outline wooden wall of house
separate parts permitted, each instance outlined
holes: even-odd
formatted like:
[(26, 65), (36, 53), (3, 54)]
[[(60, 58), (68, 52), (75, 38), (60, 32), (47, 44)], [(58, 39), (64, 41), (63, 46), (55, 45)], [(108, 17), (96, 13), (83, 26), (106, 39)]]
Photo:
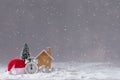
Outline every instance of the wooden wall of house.
[[(51, 66), (51, 63), (52, 59), (50, 58), (48, 58), (48, 61), (47, 66), (50, 70)], [(51, 52), (52, 52), (50, 47), (47, 47), (46, 49), (47, 53), (51, 56)]]
[(43, 53), (40, 53), (42, 54), (37, 57), (38, 61), (38, 67), (43, 66), (43, 64), (46, 68), (50, 69), (51, 67), (51, 60), (52, 60), (43, 50)]

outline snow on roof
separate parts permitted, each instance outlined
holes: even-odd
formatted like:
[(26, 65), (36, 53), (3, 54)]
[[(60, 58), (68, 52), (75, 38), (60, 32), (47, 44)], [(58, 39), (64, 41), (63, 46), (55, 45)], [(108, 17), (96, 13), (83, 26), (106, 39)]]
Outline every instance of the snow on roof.
[(49, 54), (46, 50), (42, 50), (36, 57), (36, 58), (44, 52), (53, 60), (55, 59), (50, 55)]

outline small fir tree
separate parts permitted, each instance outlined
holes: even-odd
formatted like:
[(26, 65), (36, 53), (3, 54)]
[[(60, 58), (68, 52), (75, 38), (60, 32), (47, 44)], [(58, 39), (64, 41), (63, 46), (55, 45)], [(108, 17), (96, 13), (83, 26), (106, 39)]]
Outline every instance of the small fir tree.
[(27, 44), (28, 43), (25, 43), (22, 53), (21, 58), (24, 60), (29, 58), (30, 57), (29, 48)]

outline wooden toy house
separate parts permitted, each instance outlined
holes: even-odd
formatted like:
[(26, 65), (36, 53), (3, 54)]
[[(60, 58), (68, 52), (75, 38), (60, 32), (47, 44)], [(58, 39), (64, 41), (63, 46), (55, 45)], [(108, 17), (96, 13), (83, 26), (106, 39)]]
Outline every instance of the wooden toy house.
[(53, 57), (51, 55), (51, 48), (49, 47), (47, 48), (41, 52), (36, 56), (36, 58), (38, 61), (38, 67), (44, 66), (45, 68), (50, 69), (51, 67), (51, 62), (53, 59)]

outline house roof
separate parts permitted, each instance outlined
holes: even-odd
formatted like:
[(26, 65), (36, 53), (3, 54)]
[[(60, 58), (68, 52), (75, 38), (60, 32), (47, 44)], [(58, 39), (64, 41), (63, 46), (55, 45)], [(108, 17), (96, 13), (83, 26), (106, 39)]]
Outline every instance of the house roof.
[(42, 54), (44, 51), (53, 61), (54, 59), (50, 54), (49, 56), (49, 52), (48, 54), (46, 50), (42, 50), (36, 57), (36, 58)]

